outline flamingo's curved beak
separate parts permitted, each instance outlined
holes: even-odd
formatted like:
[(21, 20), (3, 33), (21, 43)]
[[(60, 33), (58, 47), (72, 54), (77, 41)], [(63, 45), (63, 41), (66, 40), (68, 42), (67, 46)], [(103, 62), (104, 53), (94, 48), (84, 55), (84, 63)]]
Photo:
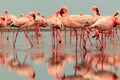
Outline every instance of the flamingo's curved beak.
[(114, 16), (118, 16), (119, 12), (118, 10), (113, 16), (116, 17)]
[(62, 7), (60, 10), (60, 14), (63, 18), (64, 11)]

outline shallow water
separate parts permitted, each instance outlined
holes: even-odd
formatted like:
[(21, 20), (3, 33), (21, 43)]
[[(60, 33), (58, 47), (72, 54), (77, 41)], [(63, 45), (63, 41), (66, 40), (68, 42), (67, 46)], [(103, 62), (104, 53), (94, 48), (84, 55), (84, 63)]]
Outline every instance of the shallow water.
[[(29, 80), (28, 76), (23, 76), (18, 74), (12, 69), (9, 70), (7, 67), (7, 62), (15, 57), (16, 53), (18, 57), (20, 63), (22, 63), (24, 60), (25, 55), (27, 54), (28, 56), (25, 62), (25, 64), (29, 64), (30, 65), (34, 68), (36, 75), (35, 80), (56, 80), (56, 75), (54, 72), (55, 72), (55, 69), (57, 74), (57, 67), (54, 67), (50, 65), (48, 67), (47, 62), (49, 61), (57, 54), (53, 54), (56, 53), (60, 55), (62, 54), (63, 55), (67, 54), (71, 55), (66, 57), (64, 56), (61, 58), (60, 56), (60, 62), (62, 63), (61, 67), (59, 67), (60, 71), (58, 74), (61, 76), (65, 75), (63, 74), (69, 75), (74, 74), (74, 67), (76, 62), (75, 55), (75, 38), (74, 33), (72, 37), (72, 41), (70, 44), (69, 35), (69, 31), (67, 32), (67, 36), (66, 43), (65, 45), (64, 32), (62, 33), (63, 35), (63, 40), (62, 44), (57, 45), (57, 42), (55, 46), (52, 45), (52, 36), (50, 31), (45, 31), (47, 32), (42, 32), (41, 38), (40, 36), (39, 39), (39, 44), (37, 44), (37, 40), (35, 36), (34, 37), (34, 32), (29, 32), (29, 36), (31, 41), (34, 43), (34, 47), (32, 48), (30, 48), (30, 45), (23, 32), (20, 32), (17, 39), (16, 44), (16, 49), (13, 49), (13, 32), (10, 32), (9, 35), (9, 41), (7, 40), (8, 32), (4, 33), (0, 42), (1, 46), (0, 45), (0, 50), (1, 54), (3, 51), (5, 54), (9, 54), (9, 56), (11, 56), (9, 60), (5, 59), (5, 62), (2, 64), (0, 61), (0, 79), (5, 80)], [(114, 42), (114, 43), (111, 41), (107, 39), (107, 45), (106, 43), (105, 53), (115, 54), (120, 54), (120, 44), (119, 40), (116, 39)], [(91, 47), (89, 44), (89, 42), (87, 42), (87, 48), (90, 53), (95, 52), (97, 53), (98, 51), (100, 54), (100, 51), (96, 50), (95, 45), (95, 39), (91, 38), (94, 45)], [(31, 54), (32, 56), (34, 54), (41, 54), (44, 56), (40, 56), (40, 60), (35, 62), (35, 60), (31, 58)], [(82, 50), (80, 48), (78, 43), (78, 61), (80, 64), (81, 60), (80, 54), (82, 54)], [(0, 55), (0, 59), (2, 60), (2, 58)], [(59, 64), (57, 65), (58, 67), (59, 65)], [(53, 68), (53, 70), (50, 69)], [(113, 72), (115, 72), (114, 69)], [(50, 72), (51, 70), (52, 72)], [(117, 74), (119, 74), (118, 72)], [(14, 36), (15, 38), (15, 35)]]

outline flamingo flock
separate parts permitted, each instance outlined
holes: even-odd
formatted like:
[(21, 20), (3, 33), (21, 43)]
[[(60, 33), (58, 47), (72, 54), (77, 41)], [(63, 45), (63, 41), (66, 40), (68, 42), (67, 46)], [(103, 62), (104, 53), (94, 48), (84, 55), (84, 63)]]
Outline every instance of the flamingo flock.
[[(66, 29), (70, 30), (70, 38), (72, 35), (71, 33), (75, 32), (75, 55), (76, 59), (75, 70), (75, 75), (65, 77), (59, 77), (59, 73), (63, 72), (64, 66), (63, 62), (65, 57), (61, 55), (60, 52), (53, 50), (52, 58), (51, 58), (47, 61), (48, 71), (51, 74), (55, 76), (57, 80), (90, 80), (91, 76), (96, 80), (108, 80), (105, 76), (104, 78), (103, 75), (110, 76), (111, 76), (109, 80), (116, 80), (120, 80), (114, 73), (107, 71), (108, 68), (110, 64), (115, 67), (116, 71), (118, 69), (117, 65), (113, 62), (117, 62), (116, 58), (118, 58), (114, 55), (115, 59), (112, 58), (105, 55), (105, 49), (107, 44), (106, 41), (110, 35), (113, 40), (116, 36), (119, 39), (118, 29), (120, 24), (119, 11), (117, 11), (112, 15), (110, 15), (102, 16), (99, 10), (98, 6), (94, 6), (90, 9), (93, 13), (93, 15), (80, 13), (81, 14), (69, 14), (69, 10), (67, 6), (63, 6), (56, 10), (54, 14), (46, 18), (44, 17), (46, 16), (39, 14), (41, 13), (37, 11), (35, 12), (30, 12), (26, 15), (22, 14), (21, 12), (20, 17), (10, 14), (8, 14), (7, 10), (3, 10), (3, 14), (0, 18), (0, 27), (1, 39), (3, 36), (1, 35), (5, 33), (2, 31), (5, 27), (9, 27), (8, 30), (8, 36), (9, 34), (10, 28), (18, 28), (16, 33), (15, 40), (13, 37), (13, 46), (14, 50), (16, 47), (16, 43), (19, 31), (22, 29), (24, 32), (25, 36), (28, 40), (30, 44), (30, 48), (31, 48), (35, 47), (32, 41), (29, 37), (29, 30), (27, 29), (33, 29), (38, 40), (39, 38), (42, 34), (41, 30), (41, 26), (45, 28), (50, 27), (52, 35), (52, 39), (53, 49), (55, 48), (57, 42), (57, 46), (63, 44), (63, 40), (67, 45), (66, 40), (68, 40), (68, 35), (66, 38)], [(20, 64), (17, 58), (16, 56), (16, 58), (17, 64), (13, 65), (12, 62), (8, 62), (8, 66), (13, 68), (15, 70), (19, 70), (23, 69), (23, 66), (25, 69), (25, 75), (29, 75), (30, 80), (34, 80), (35, 76), (34, 68), (30, 65), (24, 64)], [(94, 44), (91, 39), (93, 38), (97, 39), (96, 40), (96, 44), (95, 45), (99, 46), (99, 50), (101, 54), (90, 55), (87, 46), (87, 42), (91, 43), (90, 44), (89, 46), (93, 48)], [(38, 60), (43, 61), (43, 59), (44, 55), (36, 54), (31, 57), (33, 61), (37, 62)], [(78, 47), (79, 49), (78, 44), (80, 43), (80, 49), (85, 54), (80, 54), (83, 56), (80, 56), (82, 60), (81, 59), (81, 64), (79, 64), (78, 59), (78, 52), (79, 54)], [(0, 63), (3, 64), (5, 63), (3, 56), (5, 55), (1, 54), (0, 56), (1, 58)], [(65, 42), (63, 39), (63, 34), (62, 32), (64, 28), (65, 34)], [(100, 70), (96, 71), (93, 69), (93, 65), (95, 65), (95, 69), (96, 68)], [(9, 35), (7, 39), (8, 41), (9, 39)], [(29, 74), (29, 71), (31, 71), (31, 74)], [(80, 37), (80, 42), (78, 40)], [(106, 60), (106, 57), (107, 57), (108, 60)], [(22, 71), (21, 73), (18, 74), (22, 74)]]

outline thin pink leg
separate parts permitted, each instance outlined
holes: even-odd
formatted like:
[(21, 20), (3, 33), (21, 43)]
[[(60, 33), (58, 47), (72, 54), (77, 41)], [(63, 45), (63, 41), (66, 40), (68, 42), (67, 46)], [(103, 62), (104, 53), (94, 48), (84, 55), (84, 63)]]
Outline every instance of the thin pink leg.
[(71, 45), (72, 37), (72, 28), (70, 28), (70, 43)]
[(103, 69), (104, 56), (104, 33), (102, 31), (101, 38), (102, 42), (101, 40), (102, 44), (101, 48), (102, 54), (102, 71)]
[(30, 43), (31, 45), (31, 47), (32, 49), (33, 45), (31, 41), (28, 36), (27, 32), (23, 29), (26, 37)]
[(78, 47), (77, 49), (78, 45), (78, 33), (77, 28), (75, 28), (76, 38), (76, 68), (78, 65)]
[(15, 47), (18, 34), (20, 30), (20, 28), (19, 28), (16, 34), (14, 43), (13, 44), (13, 48), (17, 48)]
[(65, 45), (66, 43), (66, 27), (64, 28), (65, 30)]
[(62, 41), (62, 35), (60, 29), (56, 29), (58, 41), (60, 44)]

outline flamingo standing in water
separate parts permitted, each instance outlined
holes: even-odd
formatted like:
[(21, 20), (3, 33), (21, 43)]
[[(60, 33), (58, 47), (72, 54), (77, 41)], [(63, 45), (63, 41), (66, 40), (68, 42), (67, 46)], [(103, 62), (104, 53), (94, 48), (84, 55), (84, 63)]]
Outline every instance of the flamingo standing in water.
[[(3, 17), (7, 20), (5, 21), (6, 25), (5, 24), (6, 27), (11, 25), (13, 22), (17, 20), (17, 17), (14, 15), (10, 14), (9, 15), (7, 10), (3, 10)], [(7, 39), (9, 42), (9, 35), (10, 29), (8, 27), (8, 35)]]
[(37, 11), (35, 15), (36, 16), (35, 23), (35, 27), (37, 36), (40, 36), (41, 34), (40, 27), (45, 27), (47, 24), (46, 19), (45, 21), (44, 15), (40, 15), (39, 11), (38, 13)]
[(13, 46), (15, 49), (16, 38), (17, 40), (18, 32), (20, 31), (21, 27), (24, 31), (26, 37), (29, 41), (31, 45), (31, 49), (33, 46), (33, 45), (29, 38), (27, 32), (23, 29), (25, 28), (31, 27), (34, 26), (35, 14), (34, 12), (30, 12), (28, 15), (28, 16), (18, 18), (14, 23), (12, 23), (11, 27), (17, 27), (15, 26), (19, 27), (19, 28), (16, 34), (15, 40)]
[[(95, 36), (98, 36), (100, 31), (101, 33), (101, 48), (100, 48), (102, 52), (102, 57), (104, 57), (104, 32), (105, 34), (110, 33), (111, 29), (112, 30), (115, 26), (116, 28), (117, 22), (116, 23), (117, 17), (116, 16), (120, 13), (118, 12), (117, 12), (112, 16), (106, 16), (99, 19), (89, 28), (96, 28), (97, 29), (97, 33), (96, 31)], [(102, 60), (102, 65), (103, 63), (103, 58)], [(103, 69), (103, 64), (102, 67)], [(106, 33), (106, 31), (107, 31), (107, 32)]]
[(47, 18), (47, 22), (48, 26), (50, 26), (52, 28), (53, 32), (52, 32), (55, 39), (55, 35), (54, 30), (56, 28), (57, 35), (58, 41), (60, 44), (62, 41), (62, 35), (60, 29), (61, 29), (63, 25), (62, 26), (62, 22), (60, 18), (59, 13), (61, 11), (57, 10), (59, 11), (56, 11), (56, 14), (51, 16)]
[[(77, 56), (77, 49), (78, 39), (78, 35), (77, 28), (81, 28), (84, 29), (85, 27), (90, 25), (94, 23), (94, 22), (99, 18), (95, 16), (99, 16), (99, 11), (97, 6), (96, 8), (96, 6), (92, 8), (92, 10), (94, 13), (95, 17), (94, 17), (90, 15), (69, 15), (68, 10), (69, 9), (65, 6), (62, 6), (60, 10), (60, 15), (62, 16), (61, 20), (62, 18), (62, 23), (64, 26), (65, 27), (71, 28), (70, 27), (75, 29), (76, 35), (76, 58)], [(84, 44), (83, 46), (86, 52), (86, 48)]]

